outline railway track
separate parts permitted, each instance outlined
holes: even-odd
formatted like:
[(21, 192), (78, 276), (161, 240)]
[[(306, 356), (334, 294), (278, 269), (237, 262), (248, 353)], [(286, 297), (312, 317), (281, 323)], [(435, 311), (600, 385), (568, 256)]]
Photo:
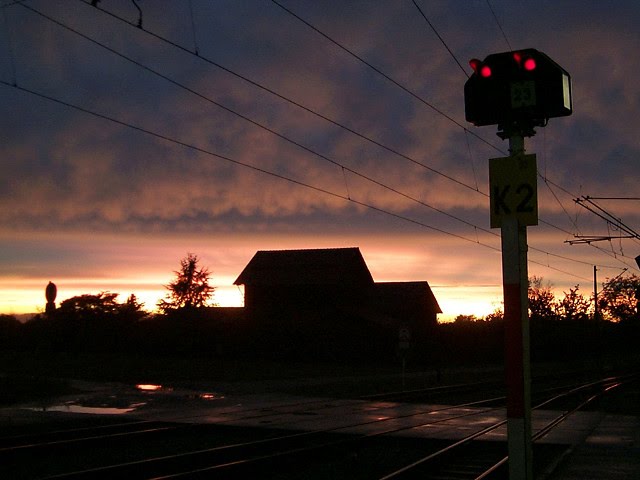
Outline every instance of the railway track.
[[(503, 398), (497, 397), (451, 406), (427, 407), (394, 402), (409, 392), (396, 392), (396, 398), (391, 394), (354, 400), (332, 401), (323, 399), (236, 410), (231, 420), (212, 423), (197, 415), (175, 417), (170, 421), (141, 420), (0, 438), (0, 477), (5, 478), (354, 478), (429, 478), (454, 479), (501, 478), (506, 461), (506, 447), (503, 441), (485, 440), (505, 425)], [(542, 438), (571, 415), (606, 392), (619, 387), (633, 378), (611, 378), (540, 393), (541, 400), (536, 408), (552, 409), (563, 412), (536, 432), (534, 439)], [(469, 433), (454, 440), (429, 436), (424, 432), (453, 422), (468, 427)], [(331, 425), (311, 427), (305, 424), (310, 417), (331, 418)], [(427, 389), (410, 393), (411, 397), (432, 395), (445, 390)], [(238, 426), (257, 422), (270, 428)], [(286, 415), (288, 420), (280, 429), (277, 421)], [(459, 384), (452, 390), (470, 388)]]

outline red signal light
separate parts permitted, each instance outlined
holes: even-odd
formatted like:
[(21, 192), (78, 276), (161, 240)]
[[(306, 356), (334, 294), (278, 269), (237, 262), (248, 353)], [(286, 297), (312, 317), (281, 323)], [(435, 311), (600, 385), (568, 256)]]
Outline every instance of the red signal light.
[(536, 69), (536, 60), (530, 57), (526, 59), (525, 60), (523, 65), (525, 70), (530, 71), (532, 71)]
[(476, 59), (471, 59), (469, 63), (475, 73), (482, 77), (487, 78), (491, 76), (492, 74), (491, 68), (487, 65), (482, 63), (481, 61)]
[(523, 60), (523, 55), (519, 52), (513, 52), (513, 58), (519, 66), (523, 68), (527, 71), (532, 71), (536, 69), (537, 65), (535, 59), (527, 55)]

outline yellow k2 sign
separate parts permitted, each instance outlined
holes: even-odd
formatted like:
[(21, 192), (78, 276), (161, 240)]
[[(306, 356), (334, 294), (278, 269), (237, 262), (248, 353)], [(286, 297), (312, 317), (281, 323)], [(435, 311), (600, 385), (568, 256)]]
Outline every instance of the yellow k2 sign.
[(538, 225), (537, 184), (537, 170), (535, 154), (526, 155), (520, 154), (515, 156), (496, 158), (490, 159), (490, 216), (491, 228), (498, 228), (502, 226), (503, 219), (515, 216), (520, 226)]

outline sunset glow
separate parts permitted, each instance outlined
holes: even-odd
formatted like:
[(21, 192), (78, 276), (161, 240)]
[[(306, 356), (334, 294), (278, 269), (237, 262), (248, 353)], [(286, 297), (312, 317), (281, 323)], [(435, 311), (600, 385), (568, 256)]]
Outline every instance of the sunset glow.
[[(132, 292), (148, 311), (154, 311), (158, 301), (167, 294), (165, 286), (172, 280), (180, 260), (188, 252), (196, 252), (211, 273), (211, 284), (217, 287), (212, 300), (220, 306), (243, 306), (243, 290), (232, 284), (256, 250), (268, 250), (354, 246), (356, 241), (376, 282), (428, 280), (444, 313), (438, 316), (440, 321), (449, 321), (461, 314), (482, 317), (501, 308), (502, 294), (500, 256), (490, 250), (482, 256), (473, 255), (474, 245), (462, 245), (454, 250), (448, 250), (444, 239), (427, 247), (418, 235), (398, 235), (389, 239), (328, 237), (319, 239), (302, 234), (294, 238), (265, 235), (256, 240), (218, 234), (214, 239), (198, 236), (183, 239), (176, 237), (158, 241), (128, 235), (114, 236), (92, 236), (94, 256), (85, 259), (92, 267), (89, 272), (81, 262), (70, 262), (59, 268), (55, 257), (42, 260), (38, 268), (48, 273), (48, 276), (0, 277), (0, 303), (3, 307), (3, 313), (32, 313), (44, 311), (44, 288), (50, 280), (58, 286), (57, 303), (73, 296), (104, 291), (119, 293), (119, 301), (123, 302)], [(75, 240), (64, 236), (60, 239), (70, 250), (81, 249), (82, 240)], [(556, 286), (560, 295), (571, 284)], [(543, 272), (533, 264), (530, 268), (535, 275)], [(24, 264), (24, 271), (36, 270), (36, 266)], [(446, 255), (446, 263), (439, 262)], [(60, 268), (60, 274), (56, 274), (55, 269)], [(182, 242), (189, 247), (183, 249)]]

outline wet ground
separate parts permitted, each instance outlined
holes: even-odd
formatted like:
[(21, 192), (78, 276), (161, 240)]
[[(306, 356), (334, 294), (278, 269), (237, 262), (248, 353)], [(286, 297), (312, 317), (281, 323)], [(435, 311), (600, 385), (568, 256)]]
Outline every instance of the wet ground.
[[(0, 427), (3, 437), (80, 426), (110, 424), (134, 420), (204, 424), (217, 428), (233, 428), (237, 435), (250, 437), (260, 430), (303, 431), (344, 427), (342, 433), (360, 434), (376, 428), (371, 422), (377, 419), (390, 418), (389, 425), (400, 428), (416, 422), (413, 415), (422, 412), (429, 412), (430, 424), (420, 428), (402, 431), (393, 435), (408, 439), (430, 441), (456, 440), (505, 416), (503, 409), (462, 407), (452, 410), (443, 405), (387, 402), (341, 398), (297, 395), (275, 392), (250, 393), (251, 387), (203, 388), (175, 386), (146, 383), (134, 384), (73, 381), (67, 384), (72, 393), (52, 398), (38, 400), (0, 409)], [(564, 452), (546, 466), (541, 478), (567, 480), (595, 478), (616, 479), (640, 479), (640, 417), (636, 401), (640, 396), (640, 388), (636, 382), (630, 389), (613, 394), (587, 411), (579, 412), (564, 422), (540, 441), (538, 451), (545, 455), (544, 445), (553, 449), (553, 454)], [(554, 410), (540, 410), (533, 413), (533, 431), (541, 428), (563, 412)], [(487, 441), (506, 442), (506, 432), (504, 426), (487, 435)]]

